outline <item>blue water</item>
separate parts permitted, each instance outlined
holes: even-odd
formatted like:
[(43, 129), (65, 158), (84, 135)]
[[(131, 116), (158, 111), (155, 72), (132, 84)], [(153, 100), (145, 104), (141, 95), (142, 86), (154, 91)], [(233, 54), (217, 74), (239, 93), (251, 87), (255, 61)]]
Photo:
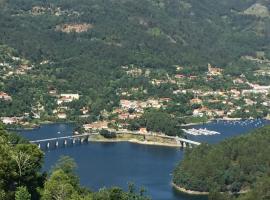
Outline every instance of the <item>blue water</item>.
[(222, 120), (218, 121), (214, 121), (210, 123), (199, 125), (192, 126), (192, 128), (197, 128), (195, 129), (203, 128), (207, 128), (205, 129), (216, 131), (221, 133), (220, 135), (204, 136), (188, 136), (190, 139), (202, 142), (211, 143), (217, 143), (228, 138), (230, 138), (241, 134), (245, 134), (249, 133), (253, 129), (261, 127), (265, 125), (270, 124), (270, 121), (258, 119), (259, 120), (253, 120), (233, 121), (224, 121)]
[[(154, 146), (149, 146), (129, 143), (125, 142), (121, 143), (93, 143), (78, 145), (68, 148), (59, 148), (46, 151), (45, 158), (45, 170), (50, 170), (60, 156), (67, 155), (75, 159), (78, 166), (77, 171), (81, 181), (81, 184), (95, 190), (104, 187), (119, 186), (127, 189), (128, 182), (134, 182), (138, 187), (142, 186), (146, 188), (148, 194), (155, 200), (205, 200), (205, 197), (190, 196), (179, 193), (172, 189), (170, 184), (172, 177), (172, 172), (177, 163), (183, 158), (184, 152), (177, 148)], [(245, 125), (241, 122), (230, 123), (225, 121), (220, 121), (194, 127), (199, 128), (206, 128), (218, 131), (222, 133), (221, 135), (209, 136), (191, 136), (194, 140), (212, 143), (215, 143), (230, 137), (246, 133), (252, 129), (256, 128), (265, 124), (270, 124), (269, 121), (262, 121), (260, 125), (253, 123)], [(72, 134), (73, 128), (73, 124), (52, 124), (40, 126), (41, 128), (30, 131), (21, 131), (20, 133), (31, 140), (48, 138), (53, 137), (59, 137)]]

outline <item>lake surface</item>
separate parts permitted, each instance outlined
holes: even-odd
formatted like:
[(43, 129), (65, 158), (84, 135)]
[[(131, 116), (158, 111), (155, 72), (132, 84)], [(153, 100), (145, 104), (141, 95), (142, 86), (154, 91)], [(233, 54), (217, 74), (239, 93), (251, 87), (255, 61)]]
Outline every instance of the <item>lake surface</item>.
[[(45, 170), (49, 170), (53, 166), (60, 156), (67, 155), (74, 158), (78, 166), (77, 172), (80, 177), (81, 184), (90, 188), (96, 190), (102, 187), (120, 186), (126, 189), (129, 182), (133, 182), (138, 187), (142, 186), (146, 188), (147, 194), (151, 196), (153, 200), (205, 200), (205, 197), (188, 196), (177, 192), (171, 187), (172, 172), (177, 163), (183, 158), (184, 152), (177, 148), (154, 146), (149, 146), (125, 142), (119, 143), (97, 143), (91, 142), (87, 144), (77, 144), (72, 147), (53, 149), (46, 151), (45, 158)], [(270, 124), (269, 121), (256, 121), (249, 124), (246, 120), (246, 125), (243, 121), (233, 123), (225, 121), (218, 121), (203, 125), (195, 126), (197, 128), (205, 128), (221, 132), (221, 135), (209, 136), (190, 136), (193, 140), (214, 143), (215, 143), (230, 137), (246, 133), (252, 129), (256, 128), (265, 124)], [(52, 124), (40, 126), (41, 128), (29, 131), (20, 131), (22, 135), (31, 140), (41, 139), (71, 135), (74, 128), (72, 124)]]
[(245, 134), (249, 133), (253, 129), (261, 127), (265, 125), (269, 125), (270, 121), (261, 119), (256, 119), (258, 120), (252, 120), (232, 121), (228, 121), (220, 120), (205, 124), (192, 126), (192, 128), (197, 128), (195, 129), (204, 128), (210, 130), (216, 131), (222, 134), (219, 135), (205, 136), (193, 136), (189, 135), (190, 139), (202, 142), (211, 143), (217, 143), (228, 138), (230, 138), (241, 134)]

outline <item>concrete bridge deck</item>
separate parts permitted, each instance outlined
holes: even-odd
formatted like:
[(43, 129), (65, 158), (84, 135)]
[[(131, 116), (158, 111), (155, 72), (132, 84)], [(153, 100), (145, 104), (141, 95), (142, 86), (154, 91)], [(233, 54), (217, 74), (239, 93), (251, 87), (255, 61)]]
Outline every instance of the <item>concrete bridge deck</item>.
[(89, 134), (81, 134), (79, 135), (66, 136), (60, 137), (51, 138), (36, 140), (30, 141), (30, 143), (37, 143), (46, 142), (59, 140), (72, 139), (80, 138), (85, 137), (89, 137)]

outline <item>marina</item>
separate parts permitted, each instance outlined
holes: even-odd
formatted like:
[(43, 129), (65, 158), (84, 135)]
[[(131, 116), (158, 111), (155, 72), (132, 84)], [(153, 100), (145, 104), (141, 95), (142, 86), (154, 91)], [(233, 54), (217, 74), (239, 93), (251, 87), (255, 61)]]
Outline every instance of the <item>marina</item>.
[(202, 128), (197, 129), (193, 128), (191, 129), (181, 129), (187, 134), (196, 136), (201, 135), (217, 135), (222, 134), (216, 131), (212, 131), (205, 128), (204, 129)]

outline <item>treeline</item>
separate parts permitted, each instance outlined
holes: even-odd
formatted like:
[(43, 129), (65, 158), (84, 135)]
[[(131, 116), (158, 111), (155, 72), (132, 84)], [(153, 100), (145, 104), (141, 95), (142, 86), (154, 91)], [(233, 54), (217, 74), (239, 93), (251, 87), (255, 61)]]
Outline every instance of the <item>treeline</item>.
[(190, 190), (202, 192), (209, 192), (214, 196), (219, 196), (224, 199), (226, 195), (221, 195), (218, 193), (222, 192), (234, 194), (239, 193), (248, 193), (240, 197), (240, 199), (252, 199), (252, 197), (257, 197), (253, 199), (265, 199), (269, 198), (269, 184), (264, 186), (270, 181), (269, 177), (270, 169), (269, 165), (270, 161), (269, 155), (270, 151), (270, 126), (267, 126), (254, 131), (250, 134), (226, 140), (216, 145), (212, 145), (204, 144), (192, 150), (186, 152), (184, 159), (179, 163), (174, 172), (173, 181), (177, 186)]
[(64, 200), (146, 200), (151, 199), (145, 196), (145, 190), (143, 189), (137, 191), (133, 184), (130, 184), (127, 192), (122, 189), (117, 187), (107, 188), (109, 189), (103, 188), (96, 192), (90, 190), (80, 186), (79, 179), (75, 173), (76, 165), (72, 159), (68, 157), (62, 157), (50, 172), (41, 172), (44, 159), (44, 153), (35, 145), (28, 142), (15, 134), (11, 134), (5, 131), (2, 125), (0, 125), (0, 200), (7, 200)]

